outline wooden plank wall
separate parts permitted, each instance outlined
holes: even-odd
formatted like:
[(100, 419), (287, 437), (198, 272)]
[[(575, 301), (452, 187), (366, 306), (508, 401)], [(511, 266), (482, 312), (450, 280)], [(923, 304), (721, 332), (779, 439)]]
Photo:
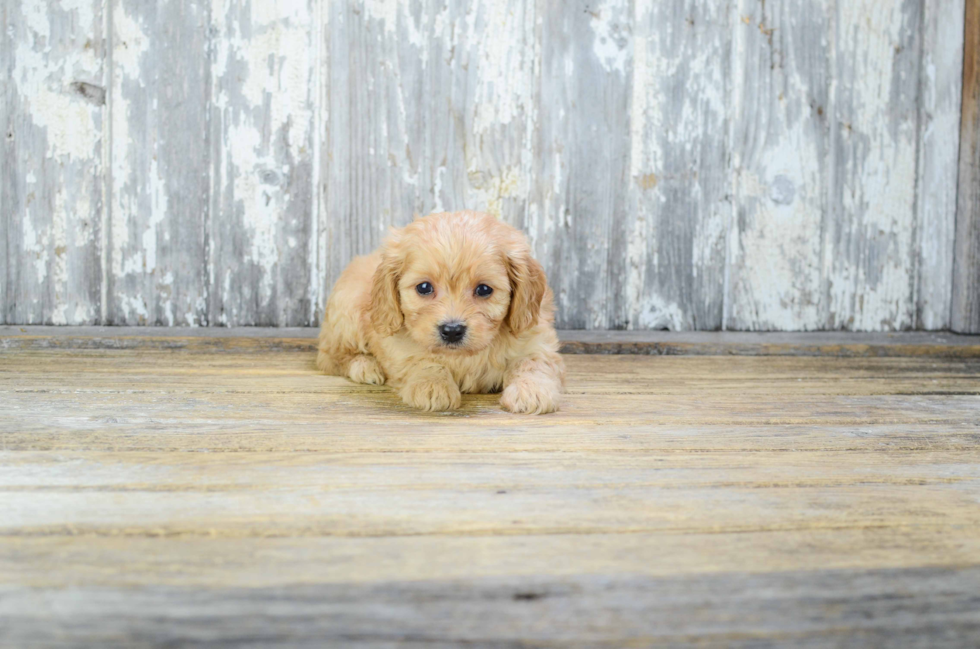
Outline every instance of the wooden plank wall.
[(952, 329), (965, 333), (980, 333), (980, 0), (967, 0), (963, 77), (962, 125), (961, 148), (959, 162), (959, 190), (957, 214), (955, 260), (953, 287)]
[(79, 323), (100, 321), (102, 268), (100, 236), (105, 224), (104, 182), (107, 174), (105, 150), (107, 125), (105, 5), (99, 0), (66, 0), (60, 3), (25, 2), (5, 0), (0, 5), (0, 66), (4, 80), (0, 90), (0, 127), (3, 141), (0, 158), (0, 255), (0, 323)]
[(317, 323), (329, 288), (351, 257), (376, 247), (389, 226), (404, 224), (416, 213), (466, 208), (489, 210), (527, 231), (558, 295), (560, 327), (603, 329), (865, 330), (942, 329), (951, 326), (965, 0), (737, 0), (631, 1), (483, 0), (459, 4), (438, 0), (293, 0), (269, 4), (234, 0), (60, 0), (0, 0), (3, 148), (0, 152), (0, 323), (156, 325), (304, 325)]

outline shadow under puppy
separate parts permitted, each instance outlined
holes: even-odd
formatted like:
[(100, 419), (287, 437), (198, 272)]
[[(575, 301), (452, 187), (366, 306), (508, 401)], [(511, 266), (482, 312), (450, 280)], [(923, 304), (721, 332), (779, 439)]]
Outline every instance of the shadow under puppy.
[(501, 406), (514, 413), (547, 413), (557, 410), (564, 383), (564, 364), (558, 352), (558, 340), (553, 325), (553, 297), (541, 265), (534, 259), (523, 233), (488, 214), (468, 211), (428, 215), (392, 232), (378, 252), (354, 259), (336, 282), (328, 302), (319, 338), (317, 367), (325, 373), (348, 377), (355, 382), (393, 385), (407, 404), (428, 411), (459, 408), (462, 393), (489, 393), (502, 391)]

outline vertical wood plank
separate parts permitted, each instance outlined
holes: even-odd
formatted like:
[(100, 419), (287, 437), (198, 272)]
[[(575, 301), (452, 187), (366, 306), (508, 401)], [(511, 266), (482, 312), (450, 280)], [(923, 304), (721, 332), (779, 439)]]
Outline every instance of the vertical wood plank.
[(535, 50), (534, 3), (529, 0), (483, 0), (471, 3), (403, 0), (389, 3), (363, 2), (347, 6), (331, 5), (325, 22), (323, 87), (327, 129), (322, 151), (320, 256), (325, 266), (325, 294), (353, 255), (367, 253), (379, 244), (389, 226), (406, 224), (414, 215), (446, 210), (475, 209), (490, 211), (519, 227), (524, 227), (530, 174)]
[(0, 324), (6, 324), (12, 302), (8, 302), (8, 272), (9, 260), (14, 257), (15, 248), (9, 237), (9, 215), (16, 211), (11, 204), (12, 189), (17, 177), (9, 167), (11, 155), (8, 151), (13, 134), (13, 112), (11, 108), (14, 102), (9, 96), (16, 87), (14, 83), (14, 27), (10, 24), (14, 14), (9, 7), (16, 0), (5, 0), (0, 6), (0, 72), (8, 82), (0, 92), (0, 136), (2, 143), (0, 151), (0, 251), (4, 255), (0, 262)]
[(595, 2), (576, 1), (567, 3), (539, 2), (537, 23), (540, 30), (540, 82), (537, 90), (538, 118), (533, 152), (539, 168), (528, 216), (535, 225), (536, 252), (546, 267), (559, 307), (557, 326), (567, 328), (625, 328), (623, 317), (627, 268), (624, 251), (628, 232), (628, 198), (630, 147), (629, 125), (633, 55), (631, 3), (626, 0)]
[(626, 216), (630, 225), (623, 247), (610, 252), (627, 259), (627, 269), (610, 266), (610, 272), (626, 271), (626, 281), (615, 288), (626, 291), (626, 322), (634, 329), (718, 329), (722, 322), (726, 235), (731, 213), (728, 130), (732, 36), (731, 3), (708, 0), (689, 0), (671, 3), (637, 3), (634, 30), (635, 51), (631, 114), (631, 145), (629, 178), (630, 210)]
[(26, 2), (5, 0), (0, 5), (0, 67), (5, 77), (0, 93), (0, 122), (3, 143), (0, 152), (0, 220), (2, 227), (3, 259), (0, 263), (0, 321), (25, 324), (94, 324), (100, 318), (100, 284), (101, 270), (99, 237), (103, 213), (103, 178), (102, 145), (105, 105), (103, 9), (101, 0), (65, 0), (59, 3)]
[(960, 333), (980, 333), (980, 0), (966, 0), (961, 133), (959, 157), (959, 190), (956, 215), (956, 231), (951, 328)]
[(919, 61), (921, 56), (922, 0), (856, 0), (836, 3), (837, 22), (834, 34), (833, 162), (828, 223), (824, 233), (824, 268), (829, 312), (826, 328), (866, 331), (908, 329), (914, 324), (916, 272), (913, 251), (916, 241), (916, 215), (915, 202), (918, 124)]
[(532, 169), (531, 142), (534, 114), (533, 86), (535, 79), (535, 8), (533, 0), (482, 0), (458, 4), (435, 0), (429, 2), (431, 33), (427, 41), (425, 93), (429, 114), (426, 124), (425, 155), (421, 182), (424, 211), (445, 211), (475, 209), (489, 212), (518, 227), (524, 228), (528, 196), (528, 180)]
[[(743, 4), (743, 20), (758, 31), (743, 30), (770, 52), (772, 73), (752, 66), (744, 72), (736, 102), (743, 122), (762, 125), (758, 134), (751, 128), (736, 128), (737, 220), (732, 242), (727, 327), (734, 329), (833, 329), (880, 330), (944, 326), (948, 283), (948, 246), (951, 241), (948, 202), (954, 189), (950, 180), (949, 97), (957, 94), (957, 83), (949, 83), (948, 66), (955, 54), (956, 42), (939, 41), (944, 12), (932, 18), (934, 38), (923, 42), (922, 3), (909, 1), (882, 3), (767, 3), (764, 16), (752, 14), (752, 3)], [(758, 94), (757, 89), (771, 83), (769, 93)], [(751, 57), (752, 44), (744, 52)]]
[(213, 198), (210, 233), (209, 288), (211, 321), (219, 325), (301, 326), (310, 324), (312, 292), (310, 265), (315, 263), (309, 243), (315, 232), (313, 220), (313, 164), (317, 61), (314, 23), (318, 17), (314, 0), (271, 3), (246, 0), (213, 0), (211, 10), (213, 41), (213, 79), (211, 116)]
[(164, 0), (149, 3), (136, 0), (111, 0), (113, 24), (112, 195), (108, 285), (108, 316), (110, 324), (197, 325), (208, 324), (206, 249), (210, 180), (208, 116), (209, 86), (209, 4), (203, 0)]
[[(979, 184), (976, 42), (968, 43), (963, 100), (959, 73), (965, 0), (900, 0), (847, 2), (790, 0), (674, 3), (494, 0), (457, 4), (436, 0), (293, 0), (275, 5), (238, 0), (111, 1), (113, 83), (107, 94), (102, 0), (68, 0), (48, 5), (4, 1), (0, 68), (8, 73), (0, 113), (4, 141), (0, 159), (0, 322), (91, 324), (103, 309), (116, 324), (306, 324), (351, 256), (374, 249), (388, 225), (402, 225), (415, 214), (444, 209), (483, 208), (527, 230), (558, 294), (560, 326), (597, 328), (855, 329), (952, 328), (980, 332), (980, 192), (960, 191), (954, 217), (957, 149), (960, 188)], [(107, 304), (100, 304), (102, 272), (107, 275)], [(977, 2), (966, 0), (965, 11), (977, 22)]]
[(922, 31), (922, 55), (920, 66), (918, 145), (919, 149), (916, 192), (917, 228), (913, 262), (917, 264), (917, 274), (915, 328), (934, 330), (949, 327), (952, 290), (953, 260), (961, 106), (964, 0), (924, 0)]
[(725, 324), (727, 329), (769, 330), (822, 329), (827, 321), (828, 306), (823, 296), (823, 230), (829, 217), (827, 188), (831, 163), (830, 116), (830, 89), (832, 81), (830, 33), (834, 26), (833, 3), (802, 0), (779, 0), (760, 3), (755, 0), (739, 0), (734, 28), (736, 58), (733, 64), (733, 129), (732, 173), (734, 180), (735, 221), (731, 232)]
[(423, 128), (432, 99), (423, 94), (428, 15), (424, 3), (416, 0), (360, 0), (352, 2), (326, 3), (327, 11), (323, 80), (326, 129), (322, 149), (322, 177), (320, 189), (323, 267), (327, 292), (353, 256), (367, 253), (379, 245), (388, 227), (404, 225), (423, 209), (419, 186), (424, 149)]

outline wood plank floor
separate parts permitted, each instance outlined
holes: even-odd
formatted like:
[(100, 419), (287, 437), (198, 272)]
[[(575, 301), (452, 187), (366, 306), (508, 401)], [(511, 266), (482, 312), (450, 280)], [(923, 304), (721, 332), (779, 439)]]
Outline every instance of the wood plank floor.
[(534, 418), (501, 412), (494, 396), (470, 396), (458, 413), (422, 414), (405, 407), (387, 390), (316, 374), (308, 346), (213, 341), (206, 346), (7, 344), (0, 352), (0, 647), (270, 646), (605, 647), (635, 646), (980, 647), (980, 355), (888, 357), (568, 355), (568, 393), (561, 413)]

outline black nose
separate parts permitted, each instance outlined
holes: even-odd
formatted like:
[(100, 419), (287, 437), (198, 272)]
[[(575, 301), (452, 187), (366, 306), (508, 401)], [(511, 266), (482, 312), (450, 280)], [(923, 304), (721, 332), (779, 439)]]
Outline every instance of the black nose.
[(455, 322), (444, 324), (439, 326), (439, 330), (442, 340), (448, 343), (455, 343), (460, 341), (465, 336), (467, 328), (465, 324)]

